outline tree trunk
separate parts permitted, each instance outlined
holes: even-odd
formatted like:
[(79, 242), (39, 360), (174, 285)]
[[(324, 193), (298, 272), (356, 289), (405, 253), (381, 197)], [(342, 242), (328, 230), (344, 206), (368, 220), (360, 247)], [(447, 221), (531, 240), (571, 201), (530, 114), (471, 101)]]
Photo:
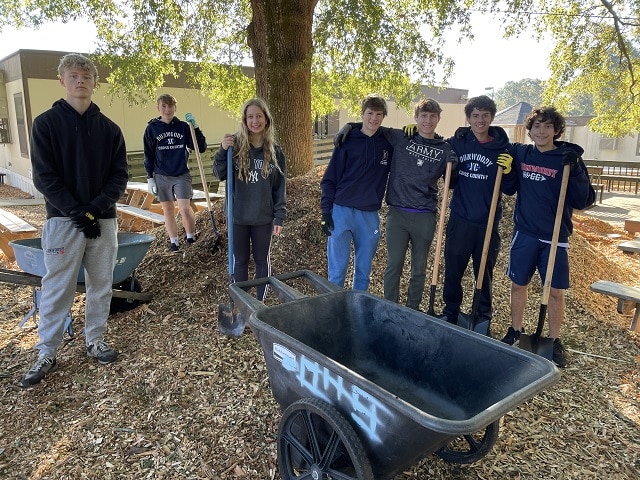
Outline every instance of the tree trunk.
[(313, 12), (318, 0), (252, 0), (253, 17), (249, 30), (249, 45), (253, 52), (258, 96), (265, 98), (273, 115), (277, 137), (287, 159), (288, 177), (294, 177), (307, 173), (313, 166), (313, 151), (311, 105), (311, 68), (313, 48), (312, 37)]

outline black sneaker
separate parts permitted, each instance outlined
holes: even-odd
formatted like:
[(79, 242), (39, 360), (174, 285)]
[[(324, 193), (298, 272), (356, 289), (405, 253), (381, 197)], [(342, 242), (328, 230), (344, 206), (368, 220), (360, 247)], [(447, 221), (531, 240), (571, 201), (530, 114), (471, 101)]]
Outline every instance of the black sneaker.
[(195, 237), (191, 238), (187, 237), (186, 239), (186, 243), (190, 245), (194, 243), (195, 243), (196, 239)]
[(552, 357), (553, 361), (558, 367), (563, 368), (567, 365), (564, 348), (560, 340), (560, 338), (556, 338), (553, 343), (553, 353)]
[(32, 386), (38, 383), (48, 374), (54, 372), (57, 368), (57, 363), (55, 358), (48, 357), (44, 355), (39, 355), (34, 365), (25, 374), (20, 384), (20, 386), (24, 388)]
[(502, 339), (501, 341), (509, 345), (513, 345), (518, 341), (519, 341), (521, 333), (523, 333), (524, 329), (517, 331), (511, 326), (510, 325), (506, 334)]
[(170, 246), (169, 247), (171, 252), (178, 253), (179, 251), (179, 246), (177, 244), (170, 242)]
[(102, 340), (97, 340), (94, 344), (90, 344), (87, 348), (87, 354), (88, 356), (96, 358), (100, 364), (105, 365), (110, 363), (116, 360), (118, 353)]

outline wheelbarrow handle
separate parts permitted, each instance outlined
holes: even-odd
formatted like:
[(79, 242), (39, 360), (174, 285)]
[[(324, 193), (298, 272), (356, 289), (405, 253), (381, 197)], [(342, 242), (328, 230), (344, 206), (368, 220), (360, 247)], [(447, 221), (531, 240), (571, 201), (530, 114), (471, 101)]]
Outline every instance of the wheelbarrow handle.
[(234, 283), (229, 286), (229, 293), (234, 305), (234, 315), (242, 317), (245, 323), (252, 313), (263, 308), (267, 308), (265, 304), (252, 295), (247, 291), (253, 287), (259, 287), (265, 285), (270, 285), (273, 289), (280, 302), (285, 303), (307, 297), (308, 296), (293, 288), (282, 281), (302, 277), (312, 286), (317, 294), (332, 293), (343, 289), (316, 274), (308, 270), (300, 270), (298, 271), (257, 279)]

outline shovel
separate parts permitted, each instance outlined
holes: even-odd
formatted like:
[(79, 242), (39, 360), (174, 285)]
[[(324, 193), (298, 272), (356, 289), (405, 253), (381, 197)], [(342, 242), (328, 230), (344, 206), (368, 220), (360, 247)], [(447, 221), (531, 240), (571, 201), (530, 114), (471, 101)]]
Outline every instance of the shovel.
[(472, 308), (470, 314), (459, 313), (458, 318), (457, 325), (484, 335), (488, 335), (489, 331), (489, 321), (485, 320), (478, 322), (478, 310), (486, 265), (486, 261), (488, 254), (498, 200), (500, 195), (500, 186), (504, 168), (498, 167), (494, 185), (493, 193), (484, 240), (477, 280), (472, 302)]
[(444, 183), (440, 212), (434, 256), (434, 262), (432, 278), (429, 295), (429, 302), (427, 312), (427, 314), (433, 317), (441, 319), (446, 319), (441, 315), (436, 315), (434, 308), (435, 295), (438, 277), (438, 272), (442, 242), (446, 209), (448, 197), (449, 187), (452, 169), (452, 163), (447, 161)]
[(220, 232), (216, 224), (214, 214), (212, 210), (211, 201), (208, 189), (208, 187), (201, 157), (198, 147), (197, 139), (194, 126), (191, 122), (186, 122), (189, 124), (191, 135), (193, 142), (203, 190), (206, 198), (207, 205), (215, 236), (215, 238), (211, 247), (211, 251), (214, 252), (219, 248), (220, 242)]
[(535, 353), (551, 361), (553, 358), (553, 338), (541, 337), (547, 311), (548, 302), (556, 256), (560, 228), (570, 171), (571, 166), (567, 164), (564, 168), (555, 221), (544, 284), (536, 331), (531, 336), (521, 332), (519, 343), (519, 348)]
[[(228, 272), (230, 285), (234, 283), (233, 233), (233, 169), (232, 154), (233, 148), (229, 147), (227, 151), (227, 176), (226, 195), (227, 217), (228, 243)], [(218, 308), (218, 330), (223, 334), (229, 336), (240, 336), (243, 332), (245, 327), (246, 319), (241, 315), (234, 316), (234, 307), (233, 302), (232, 300), (227, 304), (220, 304)]]

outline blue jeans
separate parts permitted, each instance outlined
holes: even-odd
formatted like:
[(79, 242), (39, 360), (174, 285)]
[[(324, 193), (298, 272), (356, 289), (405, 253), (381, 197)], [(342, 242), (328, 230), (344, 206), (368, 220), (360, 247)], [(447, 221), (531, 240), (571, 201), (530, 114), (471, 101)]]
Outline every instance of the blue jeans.
[(364, 211), (334, 204), (332, 214), (334, 225), (334, 230), (327, 240), (328, 270), (328, 280), (344, 289), (346, 275), (349, 264), (352, 242), (354, 247), (354, 266), (353, 289), (366, 291), (369, 285), (373, 259), (379, 243), (380, 235), (380, 219), (378, 211)]

